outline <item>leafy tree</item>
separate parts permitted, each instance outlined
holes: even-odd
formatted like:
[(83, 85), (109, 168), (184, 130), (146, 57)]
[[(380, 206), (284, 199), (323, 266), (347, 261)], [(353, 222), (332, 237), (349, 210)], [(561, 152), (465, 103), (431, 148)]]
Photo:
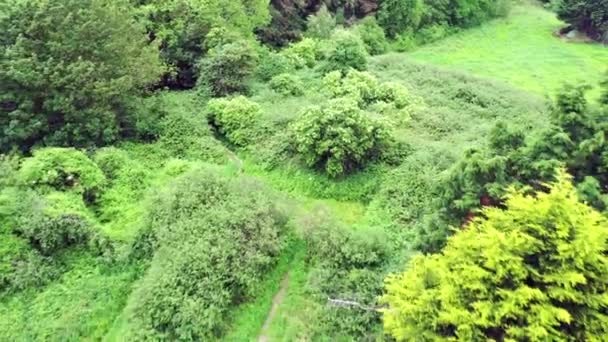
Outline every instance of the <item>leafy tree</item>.
[(208, 40), (216, 40), (220, 31), (245, 38), (251, 38), (255, 28), (265, 25), (270, 19), (268, 0), (142, 0), (138, 0), (138, 12), (140, 20), (144, 23), (149, 33), (151, 40), (160, 42), (162, 58), (176, 69), (176, 75), (166, 77), (166, 83), (171, 86), (190, 88), (194, 86), (198, 75), (195, 67), (197, 62), (213, 44), (209, 44)]
[(258, 57), (256, 52), (248, 41), (240, 41), (220, 46), (213, 49), (200, 62), (201, 77), (199, 80), (199, 86), (204, 92), (208, 92), (212, 96), (219, 97), (228, 95), (233, 93), (242, 92), (247, 89), (245, 82), (255, 71)]
[(327, 105), (323, 107), (316, 106), (309, 108), (293, 123), (291, 128), (294, 138), (294, 146), (297, 152), (301, 155), (308, 166), (320, 168), (330, 176), (335, 177), (347, 174), (363, 166), (370, 161), (380, 156), (392, 139), (389, 130), (383, 122), (367, 117), (352, 99), (343, 98), (333, 100)]
[(608, 222), (602, 215), (580, 202), (568, 176), (562, 173), (557, 182), (549, 185), (549, 192), (528, 196), (516, 191), (510, 191), (505, 203), (506, 209), (490, 208), (483, 211), (484, 218), (475, 219), (468, 228), (455, 234), (441, 254), (415, 257), (406, 272), (388, 277), (383, 301), (390, 306), (384, 311), (384, 330), (398, 340), (437, 340), (444, 339), (475, 340), (522, 340), (535, 341), (556, 340), (599, 341), (608, 334), (606, 297), (608, 286), (605, 280), (608, 275)]
[[(432, 223), (438, 225), (427, 230), (446, 232), (447, 225), (460, 225), (474, 216), (474, 210), (479, 207), (500, 205), (505, 190), (508, 186), (531, 187), (537, 190), (542, 190), (542, 182), (550, 181), (554, 176), (554, 169), (565, 166), (573, 176), (576, 184), (581, 183), (580, 192), (584, 200), (597, 206), (598, 210), (605, 210), (605, 186), (608, 182), (605, 171), (607, 167), (608, 146), (606, 138), (608, 134), (608, 127), (605, 123), (605, 114), (597, 111), (587, 103), (585, 93), (588, 88), (584, 86), (579, 87), (567, 86), (559, 94), (551, 119), (552, 125), (538, 135), (525, 139), (523, 132), (510, 130), (506, 125), (500, 124), (492, 131), (488, 147), (484, 149), (474, 149), (467, 151), (461, 160), (455, 164), (437, 187), (439, 194), (437, 205), (437, 211), (441, 219)], [(437, 240), (421, 248), (434, 250), (442, 244), (443, 237), (436, 235)]]
[(557, 7), (558, 17), (570, 24), (576, 29), (589, 35), (591, 38), (599, 41), (608, 42), (608, 2), (604, 0), (589, 0), (585, 1), (573, 0), (562, 0)]
[(367, 69), (367, 58), (368, 56), (365, 44), (358, 35), (353, 32), (344, 30), (338, 30), (332, 35), (331, 42), (331, 49), (327, 54), (325, 63), (322, 66), (323, 71), (328, 72), (336, 70), (346, 73), (350, 68), (362, 71)]
[(139, 94), (148, 85), (156, 81), (163, 71), (155, 46), (148, 44), (142, 27), (133, 21), (134, 12), (126, 0), (113, 1), (105, 0), (69, 0), (58, 2), (34, 0), (8, 1), (4, 0), (0, 2), (0, 29), (3, 33), (0, 43), (0, 140), (1, 150), (9, 149), (13, 145), (27, 150), (35, 144), (85, 146), (114, 142), (130, 121), (129, 110), (131, 99)]
[(423, 4), (421, 0), (381, 0), (378, 15), (378, 22), (385, 30), (388, 36), (393, 38), (397, 36), (397, 34), (405, 32), (407, 28), (414, 30), (418, 28), (422, 16), (423, 8)]

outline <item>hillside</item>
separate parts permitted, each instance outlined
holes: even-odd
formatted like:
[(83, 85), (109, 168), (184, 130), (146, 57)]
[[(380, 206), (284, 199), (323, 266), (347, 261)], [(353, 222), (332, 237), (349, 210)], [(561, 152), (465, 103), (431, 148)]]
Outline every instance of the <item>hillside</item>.
[[(0, 111), (10, 110), (0, 155), (0, 341), (370, 341), (430, 337), (475, 340), (526, 337), (532, 342), (581, 331), (600, 337), (606, 317), (596, 293), (605, 293), (608, 267), (608, 128), (606, 126), (608, 48), (600, 43), (570, 42), (554, 35), (565, 24), (543, 6), (524, 2), (515, 4), (508, 16), (453, 29), (458, 32), (428, 44), (421, 43), (412, 52), (391, 52), (383, 30), (374, 20), (343, 29), (329, 12), (317, 19), (320, 29), (311, 37), (274, 51), (254, 40), (253, 30), (262, 22), (270, 32), (275, 24), (265, 2), (204, 3), (190, 12), (178, 2), (144, 2), (134, 11), (127, 2), (82, 9), (76, 0), (69, 0), (70, 17), (41, 20), (40, 26), (69, 28), (72, 13), (101, 14), (124, 23), (95, 42), (101, 52), (74, 53), (81, 47), (66, 44), (65, 52), (52, 39), (19, 34), (12, 48), (0, 51), (16, 60), (0, 75), (11, 81), (0, 87)], [(38, 49), (49, 39), (49, 58), (36, 74), (27, 76), (33, 62), (28, 49)], [(125, 32), (153, 32), (167, 40), (150, 44), (131, 37), (123, 42)], [(89, 37), (96, 32), (84, 19), (83, 28), (60, 38)], [(98, 62), (122, 48), (132, 54), (111, 62)], [(489, 316), (531, 317), (542, 332), (525, 330), (535, 325), (524, 320)], [(25, 13), (22, 19), (43, 18), (50, 9)], [(556, 298), (546, 299), (542, 281), (552, 284)], [(274, 10), (295, 6), (291, 1), (272, 1)], [(63, 72), (87, 75), (81, 86)], [(329, 9), (359, 11), (334, 0)], [(55, 63), (57, 52), (75, 64)], [(376, 8), (376, 1), (356, 1), (355, 4)], [(311, 12), (320, 2), (308, 1), (304, 6)], [(204, 47), (192, 45), (206, 32)], [(55, 96), (43, 106), (36, 101), (45, 96)], [(149, 15), (139, 27), (131, 19)], [(382, 53), (368, 54), (376, 42)], [(572, 293), (576, 304), (561, 302)], [(498, 16), (493, 7), (484, 20)], [(103, 79), (89, 87), (87, 79)], [(48, 110), (28, 116), (27, 110)], [(27, 27), (37, 33), (38, 24)]]

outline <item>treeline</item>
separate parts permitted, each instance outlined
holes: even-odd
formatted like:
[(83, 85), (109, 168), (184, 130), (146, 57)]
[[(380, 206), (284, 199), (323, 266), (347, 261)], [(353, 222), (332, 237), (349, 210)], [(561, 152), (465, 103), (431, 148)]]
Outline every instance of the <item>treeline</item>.
[[(289, 2), (272, 2), (272, 7), (264, 0), (217, 1), (116, 1), (98, 0), (50, 2), (38, 0), (1, 0), (0, 28), (4, 33), (0, 43), (0, 112), (0, 143), (4, 152), (14, 148), (25, 151), (39, 145), (68, 146), (101, 146), (126, 138), (152, 138), (157, 134), (149, 129), (152, 122), (159, 120), (152, 109), (141, 101), (156, 88), (194, 88), (198, 83), (206, 95), (217, 96), (246, 91), (245, 83), (257, 70), (262, 79), (268, 79), (291, 67), (312, 66), (316, 60), (325, 59), (337, 65), (344, 61), (331, 59), (332, 43), (319, 44), (318, 40), (336, 39), (337, 49), (357, 49), (359, 38), (364, 42), (367, 53), (376, 54), (385, 52), (387, 48), (385, 33), (398, 39), (403, 48), (410, 47), (419, 36), (422, 42), (442, 36), (453, 27), (464, 27), (476, 24), (502, 13), (497, 2), (458, 2), (445, 4), (386, 0), (377, 4), (344, 2), (331, 2), (328, 7), (313, 2), (303, 7)], [(274, 40), (272, 31), (278, 15), (288, 15), (279, 8), (299, 8), (297, 17), (304, 21), (298, 32), (285, 40)], [(332, 35), (336, 27), (353, 24), (345, 17), (367, 14), (356, 10), (361, 7), (378, 8), (378, 24), (372, 15), (348, 30), (354, 36), (349, 44), (343, 34)], [(285, 45), (304, 36), (314, 40), (303, 40), (280, 55), (256, 41), (256, 32), (261, 41), (274, 45)]]

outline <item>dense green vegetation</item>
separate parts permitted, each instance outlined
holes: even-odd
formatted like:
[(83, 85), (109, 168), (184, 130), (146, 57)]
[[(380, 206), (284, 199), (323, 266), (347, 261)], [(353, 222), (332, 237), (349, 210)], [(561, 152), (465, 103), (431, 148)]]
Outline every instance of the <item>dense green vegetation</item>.
[(574, 41), (552, 34), (570, 24), (595, 39), (606, 18), (563, 0), (560, 6), (485, 0), (436, 1), (424, 0), (240, 1), (212, 0), (78, 1), (0, 0), (0, 122), (0, 340), (215, 341), (530, 340), (601, 340), (607, 333), (608, 171), (608, 50), (598, 43)]

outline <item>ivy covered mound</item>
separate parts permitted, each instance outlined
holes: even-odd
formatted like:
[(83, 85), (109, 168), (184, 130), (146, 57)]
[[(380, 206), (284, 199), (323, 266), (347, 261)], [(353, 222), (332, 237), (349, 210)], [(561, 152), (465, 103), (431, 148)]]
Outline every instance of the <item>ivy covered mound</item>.
[(398, 340), (441, 340), (445, 338), (469, 341), (491, 340), (500, 341), (599, 341), (608, 334), (608, 222), (600, 213), (580, 202), (568, 176), (560, 174), (556, 183), (549, 185), (549, 192), (532, 196), (511, 190), (506, 200), (507, 209), (489, 208), (483, 211), (484, 218), (475, 219), (467, 228), (452, 236), (442, 254), (414, 257), (407, 272), (388, 278), (384, 302), (390, 306), (384, 312), (385, 331)]

